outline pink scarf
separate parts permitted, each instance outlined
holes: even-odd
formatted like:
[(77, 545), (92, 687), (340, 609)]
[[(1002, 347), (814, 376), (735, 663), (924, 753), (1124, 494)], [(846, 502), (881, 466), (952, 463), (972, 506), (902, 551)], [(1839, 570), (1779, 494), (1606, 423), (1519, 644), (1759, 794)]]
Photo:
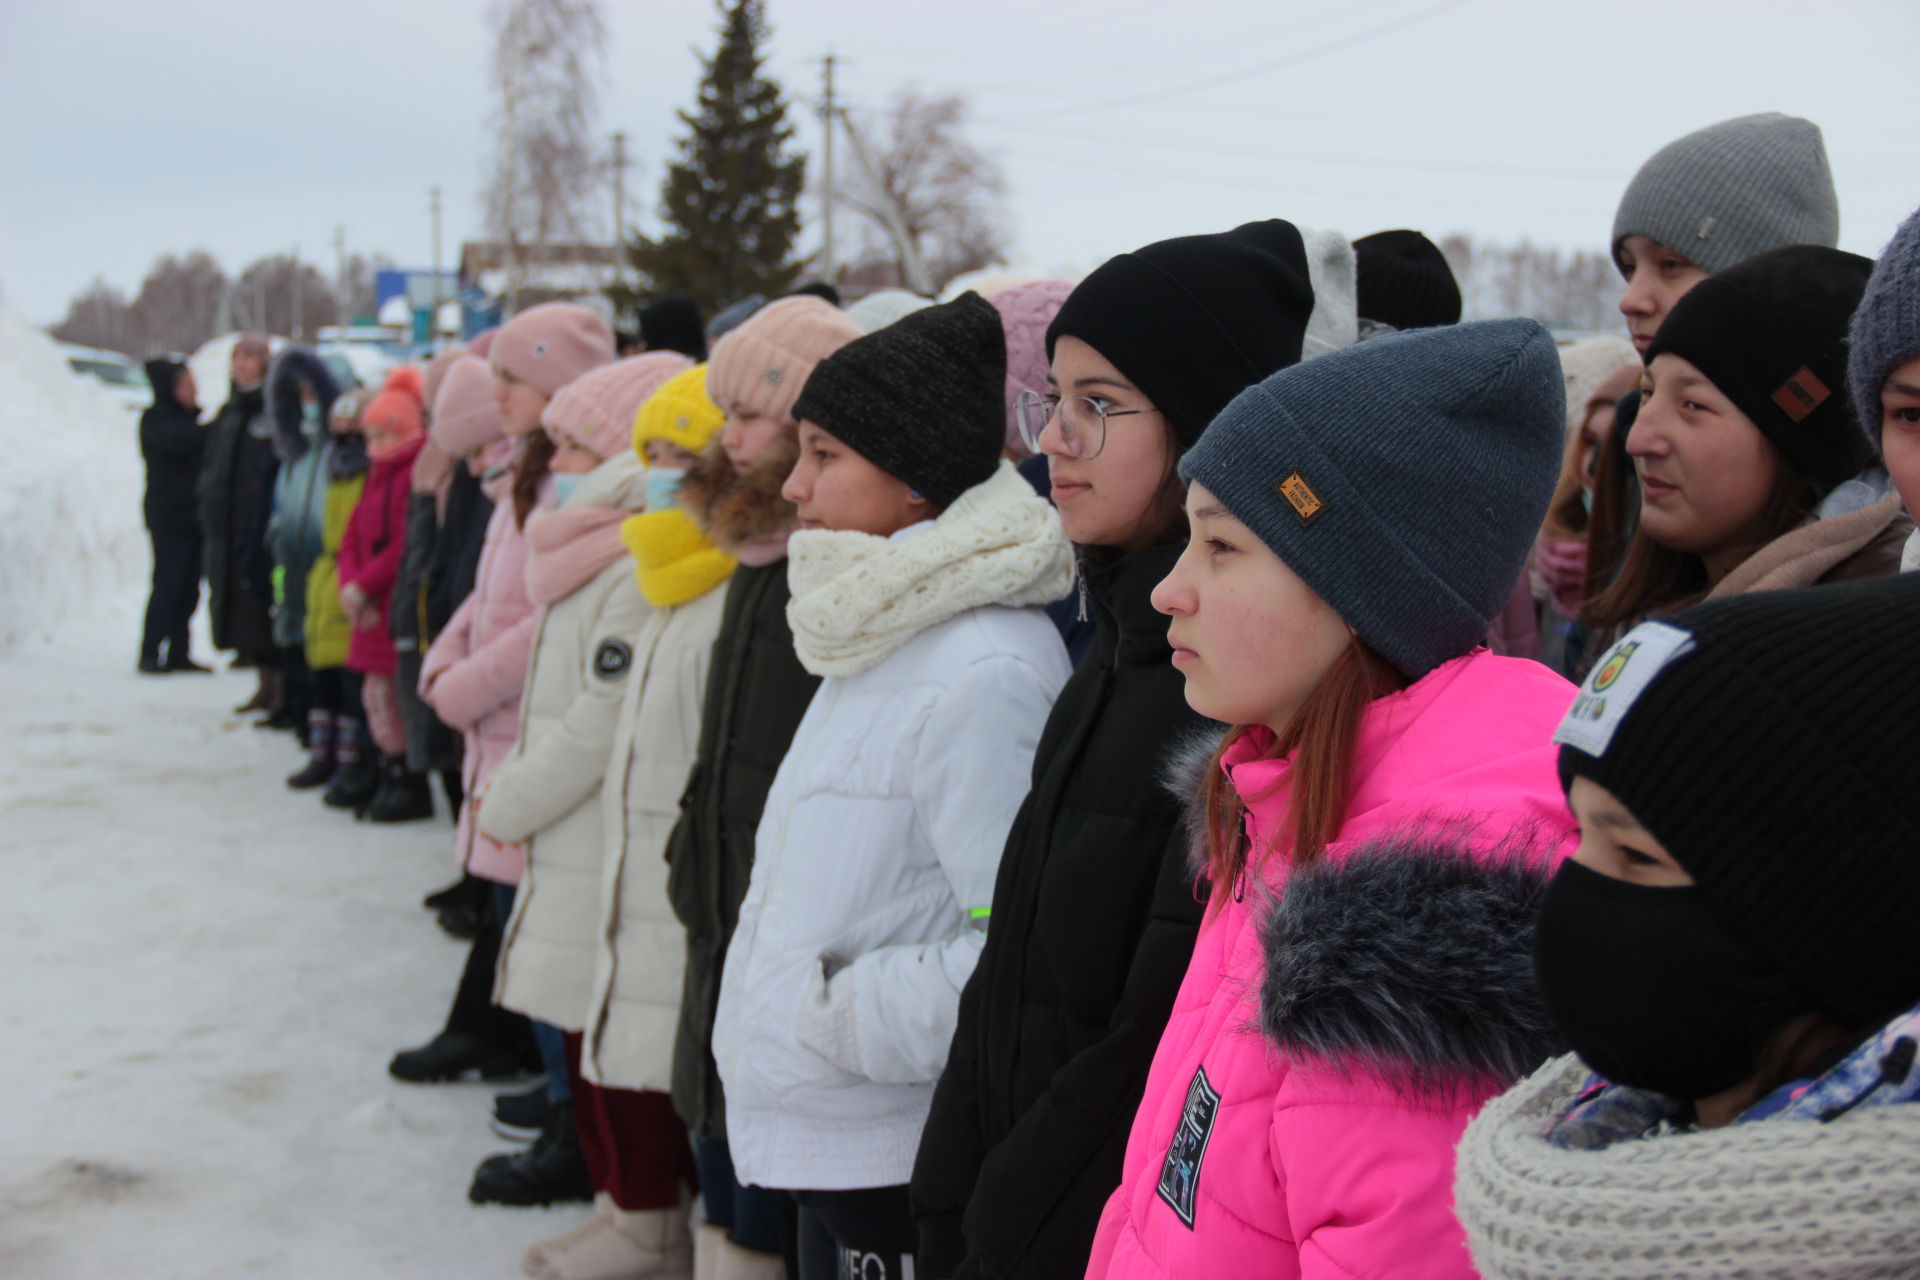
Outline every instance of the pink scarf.
[(525, 533), (527, 542), (526, 579), (529, 598), (537, 605), (549, 604), (569, 596), (609, 565), (627, 554), (620, 532), (621, 523), (634, 513), (621, 508), (571, 507), (536, 511), (527, 519)]

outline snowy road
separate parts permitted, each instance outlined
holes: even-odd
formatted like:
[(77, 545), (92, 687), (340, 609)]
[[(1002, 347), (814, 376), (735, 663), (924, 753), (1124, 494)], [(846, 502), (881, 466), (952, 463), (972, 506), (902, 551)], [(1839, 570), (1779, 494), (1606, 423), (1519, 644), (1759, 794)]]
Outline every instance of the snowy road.
[(474, 1085), (404, 1086), (385, 1075), (387, 1057), (437, 1030), (465, 952), (418, 907), (420, 895), (450, 879), (450, 831), (443, 821), (388, 830), (356, 823), (281, 785), (300, 760), (290, 736), (257, 731), (227, 711), (252, 688), (244, 673), (140, 679), (131, 672), (132, 630), (116, 659), (28, 654), (0, 659), (0, 1142), (0, 1275), (25, 1280), (251, 1277), (515, 1277), (525, 1245), (573, 1225), (587, 1210), (475, 1209), (464, 1198), (473, 1165), (506, 1145), (485, 1129), (490, 1090)]

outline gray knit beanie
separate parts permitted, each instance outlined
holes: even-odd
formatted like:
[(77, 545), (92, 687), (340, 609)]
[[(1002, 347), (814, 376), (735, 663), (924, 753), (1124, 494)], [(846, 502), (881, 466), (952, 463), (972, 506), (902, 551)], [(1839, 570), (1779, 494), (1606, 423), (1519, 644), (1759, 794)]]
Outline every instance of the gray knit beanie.
[(1506, 319), (1388, 335), (1274, 373), (1233, 399), (1179, 463), (1180, 476), (1203, 485), (1255, 533), (1380, 655), (1413, 680), (1478, 645), (1515, 587), (1555, 486), (1564, 440), (1565, 392), (1554, 339), (1531, 319)]
[(1616, 212), (1611, 243), (1617, 262), (1620, 245), (1628, 235), (1642, 234), (1682, 254), (1712, 274), (1770, 249), (1796, 244), (1836, 247), (1839, 228), (1837, 199), (1820, 129), (1808, 120), (1777, 113), (1759, 113), (1714, 124), (1665, 145), (1641, 166), (1625, 191)]
[(1880, 451), (1881, 391), (1892, 370), (1920, 355), (1920, 210), (1916, 210), (1899, 228), (1878, 259), (1851, 324), (1848, 382), (1855, 398), (1858, 418), (1876, 455)]

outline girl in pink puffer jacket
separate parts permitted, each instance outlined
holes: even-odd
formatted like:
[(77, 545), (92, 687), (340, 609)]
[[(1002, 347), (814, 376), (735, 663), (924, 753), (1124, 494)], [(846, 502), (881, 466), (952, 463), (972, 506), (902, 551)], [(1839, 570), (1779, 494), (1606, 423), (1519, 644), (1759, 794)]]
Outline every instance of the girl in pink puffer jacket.
[(1192, 540), (1155, 595), (1194, 709), (1234, 726), (1206, 763), (1193, 826), (1211, 903), (1132, 1126), (1120, 1187), (1104, 1210), (1087, 1273), (1096, 1277), (1472, 1277), (1452, 1202), (1453, 1146), (1483, 1101), (1541, 1061), (1554, 1047), (1532, 978), (1531, 923), (1549, 871), (1572, 843), (1549, 738), (1575, 691), (1547, 668), (1476, 647), (1518, 574), (1553, 489), (1565, 398), (1552, 338), (1535, 322), (1516, 319), (1382, 337), (1278, 372), (1236, 398), (1182, 460)]

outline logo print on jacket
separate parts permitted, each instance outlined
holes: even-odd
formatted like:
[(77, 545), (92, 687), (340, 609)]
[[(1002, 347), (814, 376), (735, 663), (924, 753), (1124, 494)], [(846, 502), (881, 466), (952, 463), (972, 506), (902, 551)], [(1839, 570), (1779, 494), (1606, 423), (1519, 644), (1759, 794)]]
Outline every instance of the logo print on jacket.
[(593, 670), (596, 676), (604, 680), (614, 680), (623, 676), (631, 666), (632, 650), (626, 642), (616, 639), (607, 639), (598, 647), (593, 660)]
[(1197, 1186), (1221, 1096), (1214, 1090), (1201, 1067), (1197, 1068), (1190, 1083), (1180, 1120), (1164, 1161), (1157, 1188), (1159, 1196), (1189, 1229), (1193, 1228)]

